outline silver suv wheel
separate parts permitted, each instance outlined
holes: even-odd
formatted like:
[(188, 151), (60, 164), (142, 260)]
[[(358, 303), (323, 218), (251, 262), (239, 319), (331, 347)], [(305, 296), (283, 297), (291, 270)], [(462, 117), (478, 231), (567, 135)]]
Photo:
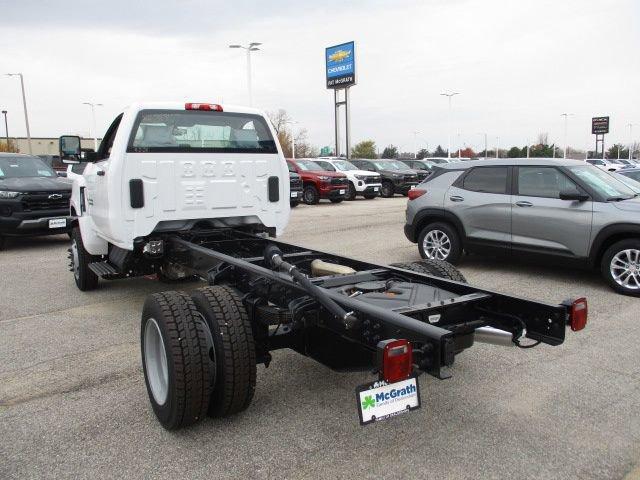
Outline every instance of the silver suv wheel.
[(446, 233), (440, 230), (430, 230), (425, 236), (423, 242), (423, 250), (428, 259), (446, 260), (449, 256), (451, 252), (451, 242)]
[(610, 272), (612, 277), (616, 283), (626, 289), (633, 290), (640, 290), (640, 250), (634, 249), (624, 249), (613, 256), (610, 265)]

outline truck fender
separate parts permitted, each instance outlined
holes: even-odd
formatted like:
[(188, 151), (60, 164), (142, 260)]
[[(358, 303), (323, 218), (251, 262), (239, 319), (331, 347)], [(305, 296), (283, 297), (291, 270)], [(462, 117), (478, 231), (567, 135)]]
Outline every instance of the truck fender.
[(84, 247), (87, 252), (92, 255), (108, 255), (108, 242), (96, 234), (95, 226), (91, 217), (87, 215), (78, 217), (77, 219)]

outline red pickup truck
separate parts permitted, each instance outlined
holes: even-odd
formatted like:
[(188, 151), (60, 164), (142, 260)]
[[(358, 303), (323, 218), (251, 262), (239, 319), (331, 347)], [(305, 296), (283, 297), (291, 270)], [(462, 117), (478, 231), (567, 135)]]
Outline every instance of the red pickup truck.
[(287, 159), (288, 164), (299, 174), (303, 182), (303, 201), (309, 205), (317, 204), (320, 199), (328, 199), (333, 203), (340, 203), (345, 199), (348, 189), (348, 179), (343, 173), (327, 171), (312, 160), (308, 159)]

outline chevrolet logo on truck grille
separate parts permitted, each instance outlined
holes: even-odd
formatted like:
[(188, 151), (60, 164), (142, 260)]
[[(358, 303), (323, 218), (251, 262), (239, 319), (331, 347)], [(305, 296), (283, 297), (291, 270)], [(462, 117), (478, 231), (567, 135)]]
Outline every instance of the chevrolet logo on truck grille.
[(53, 194), (48, 195), (48, 199), (53, 200), (58, 200), (63, 198), (63, 196), (64, 195), (55, 193)]

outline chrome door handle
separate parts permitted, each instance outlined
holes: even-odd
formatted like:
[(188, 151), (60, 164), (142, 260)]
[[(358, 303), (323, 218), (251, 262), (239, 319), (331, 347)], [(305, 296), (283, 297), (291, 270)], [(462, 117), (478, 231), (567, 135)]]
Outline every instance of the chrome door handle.
[(454, 202), (460, 202), (464, 201), (464, 198), (460, 196), (455, 195), (450, 197), (450, 200)]
[(516, 202), (516, 205), (520, 207), (531, 207), (534, 205), (530, 202), (526, 201), (520, 201)]

